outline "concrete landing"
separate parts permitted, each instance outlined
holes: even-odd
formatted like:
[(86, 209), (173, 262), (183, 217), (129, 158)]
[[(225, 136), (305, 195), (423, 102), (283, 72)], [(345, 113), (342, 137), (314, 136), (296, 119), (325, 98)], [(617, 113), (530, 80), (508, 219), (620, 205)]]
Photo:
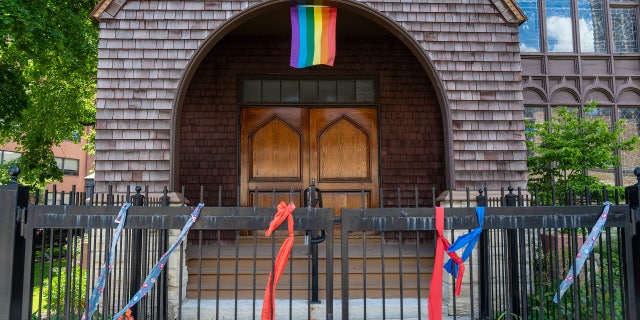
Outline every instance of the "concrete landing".
[[(363, 299), (351, 299), (349, 306), (349, 320), (380, 319), (384, 318), (389, 320), (402, 319), (407, 320), (428, 319), (427, 312), (427, 299), (420, 299), (420, 305), (418, 299), (404, 299), (401, 307), (400, 299), (388, 299), (384, 300), (380, 299), (367, 299), (366, 306)], [(253, 300), (220, 300), (218, 304), (213, 300), (201, 300), (199, 316), (197, 311), (198, 305), (197, 300), (189, 299), (183, 302), (181, 319), (200, 319), (204, 320), (215, 319), (225, 320), (246, 319), (261, 319), (262, 299), (255, 301), (255, 306)], [(327, 320), (325, 303), (308, 305), (306, 300), (292, 300), (290, 305), (290, 300), (276, 300), (276, 320), (297, 319)], [(333, 319), (342, 319), (342, 300), (334, 300), (333, 307)], [(454, 317), (446, 315), (447, 311), (443, 310), (443, 320), (454, 319)], [(472, 319), (470, 316), (456, 316), (455, 319), (464, 320)], [(173, 310), (177, 320), (178, 310)], [(216, 318), (216, 310), (220, 312)], [(400, 314), (403, 309), (403, 315)]]

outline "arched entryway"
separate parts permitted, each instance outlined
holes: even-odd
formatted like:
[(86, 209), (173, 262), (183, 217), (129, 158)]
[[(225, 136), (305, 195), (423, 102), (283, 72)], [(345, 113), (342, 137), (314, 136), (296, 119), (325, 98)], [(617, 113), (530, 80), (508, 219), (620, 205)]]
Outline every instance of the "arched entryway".
[[(303, 69), (289, 68), (289, 43), (290, 31), (287, 2), (274, 2), (251, 9), (226, 23), (224, 28), (214, 34), (195, 56), (182, 82), (176, 107), (172, 138), (173, 187), (178, 189), (184, 185), (187, 198), (197, 199), (200, 185), (205, 185), (205, 201), (214, 205), (249, 205), (248, 188), (256, 187), (242, 181), (243, 174), (249, 172), (246, 166), (249, 155), (242, 153), (242, 109), (254, 107), (295, 107), (309, 110), (335, 108), (369, 108), (375, 111), (376, 123), (372, 137), (376, 140), (372, 154), (374, 167), (370, 168), (373, 182), (367, 189), (383, 189), (381, 193), (376, 190), (368, 205), (395, 206), (414, 199), (413, 191), (417, 189), (425, 195), (433, 188), (444, 190), (451, 182), (449, 118), (445, 99), (438, 81), (428, 59), (407, 33), (384, 17), (357, 3), (339, 2), (336, 63), (333, 67), (319, 66)], [(254, 105), (241, 101), (243, 78), (274, 78), (275, 79), (300, 79), (314, 81), (325, 79), (374, 79), (375, 101), (364, 103), (355, 102), (342, 104), (315, 102), (310, 104), (278, 103)], [(396, 194), (397, 189), (411, 191), (400, 197)], [(222, 191), (222, 202), (218, 204), (219, 186)], [(309, 179), (303, 179), (298, 189), (305, 185)], [(306, 176), (310, 178), (316, 173), (310, 173)], [(308, 149), (308, 142), (301, 148)]]
[[(186, 199), (199, 199), (200, 186), (205, 186), (204, 202), (212, 206), (249, 206), (255, 204), (270, 206), (275, 201), (293, 199), (300, 207), (303, 190), (315, 179), (318, 187), (325, 192), (324, 207), (334, 207), (337, 215), (340, 207), (366, 207), (415, 206), (415, 190), (420, 193), (418, 206), (432, 205), (432, 189), (443, 190), (451, 183), (449, 116), (441, 86), (426, 56), (408, 34), (384, 17), (355, 2), (338, 2), (336, 58), (333, 68), (321, 65), (303, 69), (289, 67), (290, 35), (288, 2), (274, 2), (251, 9), (226, 23), (222, 29), (214, 34), (195, 56), (181, 84), (173, 128), (173, 188), (184, 187)], [(233, 239), (235, 234), (203, 233), (198, 235), (200, 242), (220, 238)], [(399, 239), (395, 234), (384, 235), (390, 240)], [(430, 241), (430, 236), (420, 236), (421, 241)], [(251, 193), (257, 189), (264, 192), (256, 196)], [(277, 196), (269, 194), (274, 189)]]

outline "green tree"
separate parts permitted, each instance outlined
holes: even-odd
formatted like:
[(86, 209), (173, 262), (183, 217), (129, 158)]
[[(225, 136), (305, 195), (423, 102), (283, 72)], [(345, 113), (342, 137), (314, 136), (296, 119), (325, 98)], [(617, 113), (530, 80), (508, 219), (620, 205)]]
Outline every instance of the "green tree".
[(0, 0), (0, 145), (12, 140), (19, 144), (23, 155), (18, 161), (21, 171), (21, 183), (41, 187), (48, 183), (62, 179), (62, 171), (57, 167), (51, 148), (65, 140), (69, 140), (83, 133), (85, 126), (95, 123), (95, 104), (98, 30), (97, 24), (89, 15), (95, 4), (96, 0)]
[[(596, 190), (606, 185), (598, 179), (587, 174), (588, 169), (609, 169), (620, 164), (619, 150), (627, 151), (636, 149), (638, 145), (638, 136), (627, 140), (622, 140), (624, 128), (621, 121), (616, 122), (612, 127), (602, 119), (590, 119), (580, 117), (577, 109), (570, 109), (566, 107), (559, 107), (554, 109), (555, 115), (548, 121), (536, 124), (527, 123), (527, 144), (530, 154), (527, 160), (529, 177), (529, 189), (536, 189), (544, 194), (551, 191), (551, 185), (555, 186), (558, 192), (564, 193), (570, 189), (580, 191), (587, 187), (591, 190)], [(583, 109), (587, 113), (593, 111), (597, 106), (597, 102), (591, 102)]]

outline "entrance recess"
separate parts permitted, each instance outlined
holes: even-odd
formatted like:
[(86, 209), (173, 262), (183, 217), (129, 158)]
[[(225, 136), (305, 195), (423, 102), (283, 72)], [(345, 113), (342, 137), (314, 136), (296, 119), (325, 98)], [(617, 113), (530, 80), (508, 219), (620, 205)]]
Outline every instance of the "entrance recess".
[(377, 109), (373, 108), (344, 108), (259, 107), (241, 109), (241, 206), (271, 206), (274, 200), (273, 191), (275, 187), (275, 202), (283, 200), (288, 202), (293, 194), (293, 199), (297, 206), (302, 206), (302, 193), (315, 179), (316, 187), (322, 191), (323, 204), (324, 208), (334, 208), (334, 214), (339, 215), (339, 208), (360, 208), (364, 194), (364, 207), (377, 207), (379, 203)]

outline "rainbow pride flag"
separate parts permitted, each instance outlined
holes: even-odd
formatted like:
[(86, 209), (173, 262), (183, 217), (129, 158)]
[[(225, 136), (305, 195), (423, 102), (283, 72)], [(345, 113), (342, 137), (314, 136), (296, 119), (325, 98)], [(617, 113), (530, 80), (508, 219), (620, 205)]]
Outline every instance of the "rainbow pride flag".
[(290, 65), (295, 68), (302, 68), (314, 65), (322, 64), (333, 66), (335, 55), (335, 40), (337, 9), (335, 7), (319, 6), (297, 6), (290, 8), (292, 33)]

